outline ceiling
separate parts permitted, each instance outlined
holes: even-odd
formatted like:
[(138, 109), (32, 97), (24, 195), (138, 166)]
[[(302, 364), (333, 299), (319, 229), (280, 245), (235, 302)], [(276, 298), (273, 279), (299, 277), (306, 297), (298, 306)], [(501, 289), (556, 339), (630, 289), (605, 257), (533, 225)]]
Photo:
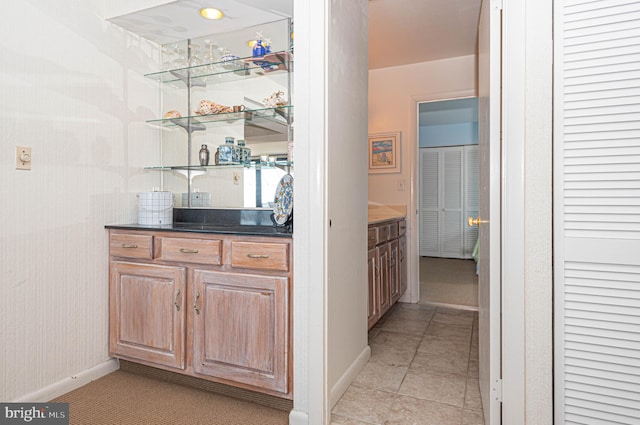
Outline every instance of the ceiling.
[(376, 69), (475, 54), (477, 49), (477, 33), (481, 0), (369, 0), (369, 69)]
[[(481, 0), (369, 0), (369, 70), (475, 54), (477, 43), (477, 30)], [(111, 19), (111, 22), (143, 37), (161, 44), (223, 32), (231, 31), (263, 22), (269, 22), (292, 16), (293, 0), (180, 0)], [(205, 6), (213, 6), (223, 10), (227, 18), (219, 21), (207, 21), (197, 16), (197, 10)]]

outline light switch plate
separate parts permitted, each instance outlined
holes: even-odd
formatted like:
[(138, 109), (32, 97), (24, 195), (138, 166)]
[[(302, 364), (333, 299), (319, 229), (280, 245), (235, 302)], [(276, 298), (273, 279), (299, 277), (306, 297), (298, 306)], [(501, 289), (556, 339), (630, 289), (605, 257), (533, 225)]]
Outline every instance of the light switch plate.
[(16, 146), (16, 170), (31, 170), (31, 154), (32, 148), (30, 147)]

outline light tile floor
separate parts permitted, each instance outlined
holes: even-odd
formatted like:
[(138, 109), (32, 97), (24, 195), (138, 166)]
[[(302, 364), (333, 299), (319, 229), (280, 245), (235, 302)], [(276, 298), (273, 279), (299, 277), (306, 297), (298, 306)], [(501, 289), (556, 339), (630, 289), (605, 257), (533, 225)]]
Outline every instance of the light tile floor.
[(477, 312), (417, 304), (397, 303), (368, 334), (372, 352), (371, 358), (333, 409), (331, 424), (340, 425), (398, 424), (433, 425), (484, 425), (478, 380), (478, 321)]

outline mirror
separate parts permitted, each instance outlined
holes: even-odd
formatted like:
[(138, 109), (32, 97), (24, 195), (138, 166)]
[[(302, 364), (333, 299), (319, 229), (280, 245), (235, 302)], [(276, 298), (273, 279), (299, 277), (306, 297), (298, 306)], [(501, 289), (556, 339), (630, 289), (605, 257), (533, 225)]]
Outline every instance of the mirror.
[[(292, 173), (293, 109), (291, 103), (292, 80), (291, 23), (286, 19), (222, 34), (216, 34), (162, 46), (162, 71), (148, 76), (158, 80), (161, 92), (161, 118), (149, 122), (160, 127), (161, 148), (161, 165), (148, 168), (161, 170), (162, 175), (162, 189), (176, 193), (176, 207), (249, 208), (272, 208), (276, 186), (285, 173)], [(225, 161), (224, 154), (216, 155), (220, 145), (226, 150), (228, 140), (233, 140), (233, 149), (237, 149), (235, 141), (244, 140), (250, 153), (242, 160)], [(208, 162), (200, 163), (199, 150), (208, 149)], [(264, 49), (256, 55), (256, 45)]]

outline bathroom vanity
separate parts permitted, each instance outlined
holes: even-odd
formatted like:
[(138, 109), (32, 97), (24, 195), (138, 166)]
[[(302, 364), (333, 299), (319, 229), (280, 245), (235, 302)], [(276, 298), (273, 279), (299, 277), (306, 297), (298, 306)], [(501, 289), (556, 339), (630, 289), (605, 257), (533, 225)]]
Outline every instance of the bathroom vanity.
[(404, 215), (393, 210), (370, 209), (369, 214), (368, 237), (368, 313), (367, 317), (369, 330), (373, 327), (384, 314), (397, 302), (407, 289), (408, 278), (407, 273), (406, 246), (406, 219)]

